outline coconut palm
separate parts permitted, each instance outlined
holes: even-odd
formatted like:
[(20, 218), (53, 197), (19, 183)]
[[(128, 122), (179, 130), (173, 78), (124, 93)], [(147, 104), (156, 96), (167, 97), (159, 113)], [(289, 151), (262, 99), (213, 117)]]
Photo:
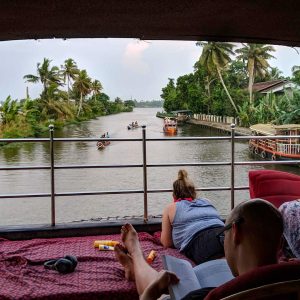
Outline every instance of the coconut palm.
[(230, 55), (234, 55), (233, 49), (234, 45), (230, 43), (214, 42), (197, 42), (196, 45), (203, 47), (202, 53), (199, 60), (200, 64), (207, 69), (208, 73), (212, 74), (217, 73), (220, 81), (236, 113), (239, 113), (236, 106), (224, 82), (221, 71), (226, 68), (228, 64), (231, 60)]
[(66, 102), (67, 96), (67, 92), (58, 89), (58, 85), (56, 83), (52, 83), (48, 88), (46, 92), (45, 96), (40, 99), (38, 99), (38, 104), (41, 114), (42, 118), (49, 118), (50, 117), (54, 119), (60, 119), (58, 118), (64, 119), (73, 118), (75, 114), (75, 112), (72, 105), (71, 107), (67, 101)]
[(60, 74), (59, 69), (58, 67), (54, 66), (50, 68), (50, 66), (51, 60), (44, 58), (43, 63), (38, 63), (37, 66), (37, 75), (28, 74), (23, 77), (25, 80), (26, 78), (26, 82), (36, 83), (40, 81), (43, 85), (44, 89), (43, 91), (43, 95), (45, 95), (48, 87), (53, 83), (58, 84), (56, 85), (61, 85), (61, 78)]
[(297, 83), (300, 84), (300, 66), (295, 65), (295, 66), (292, 67), (292, 74), (293, 76), (292, 80)]
[(254, 81), (256, 76), (260, 76), (262, 79), (266, 75), (269, 67), (268, 61), (267, 60), (271, 58), (275, 58), (269, 53), (275, 51), (274, 47), (269, 45), (261, 44), (243, 44), (243, 47), (236, 50), (238, 54), (237, 58), (242, 60), (247, 63), (247, 67), (249, 76), (249, 82), (248, 87), (250, 103), (252, 103), (253, 99), (253, 87)]
[(100, 95), (100, 93), (103, 88), (101, 82), (98, 80), (94, 80), (91, 84), (91, 91), (93, 92), (94, 100), (96, 100), (96, 97), (99, 93)]
[(69, 100), (70, 92), (70, 88), (71, 80), (75, 80), (76, 76), (79, 72), (79, 70), (76, 63), (73, 59), (69, 58), (70, 59), (65, 60), (64, 65), (61, 66), (62, 70), (62, 74), (64, 82), (64, 84), (67, 80), (68, 96), (68, 102)]
[(300, 66), (296, 66), (296, 65), (292, 67), (292, 71), (294, 77), (295, 76), (300, 73)]
[(283, 74), (283, 72), (276, 67), (270, 67), (270, 71), (269, 69), (268, 74), (267, 78), (268, 77), (272, 80), (284, 79)]
[(90, 93), (91, 89), (91, 80), (86, 71), (87, 70), (80, 70), (74, 82), (74, 88), (77, 90), (80, 95), (80, 100), (78, 109), (77, 113), (77, 117), (79, 116), (82, 109), (83, 99), (84, 97)]

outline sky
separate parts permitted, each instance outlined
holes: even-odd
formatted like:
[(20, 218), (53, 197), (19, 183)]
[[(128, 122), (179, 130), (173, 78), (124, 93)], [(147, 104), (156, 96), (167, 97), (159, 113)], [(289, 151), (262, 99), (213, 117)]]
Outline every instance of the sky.
[[(25, 83), (23, 76), (27, 74), (36, 74), (36, 67), (38, 62), (42, 62), (44, 58), (52, 59), (52, 65), (61, 66), (67, 58), (73, 58), (80, 69), (86, 69), (92, 79), (98, 79), (102, 84), (103, 90), (112, 100), (118, 97), (124, 100), (132, 99), (143, 100), (159, 100), (162, 88), (167, 84), (169, 78), (175, 78), (193, 72), (193, 66), (201, 54), (202, 48), (195, 45), (195, 42), (185, 41), (143, 41), (132, 39), (52, 39), (50, 40), (33, 40), (0, 42), (0, 102), (4, 101), (9, 94), (14, 99), (20, 99), (25, 97), (27, 85), (28, 85), (30, 98), (38, 97), (43, 87), (39, 84)], [(295, 65), (300, 65), (300, 48), (296, 49), (282, 46), (275, 46), (276, 52), (272, 54), (277, 58), (269, 61), (272, 67), (277, 67), (282, 71), (284, 76), (291, 76), (291, 68)]]

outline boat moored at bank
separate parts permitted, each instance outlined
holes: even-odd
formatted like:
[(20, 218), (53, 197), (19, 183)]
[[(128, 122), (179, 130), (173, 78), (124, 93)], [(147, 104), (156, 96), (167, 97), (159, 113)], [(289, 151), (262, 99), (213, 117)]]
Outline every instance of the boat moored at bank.
[[(249, 144), (249, 149), (251, 153), (258, 155), (263, 159), (276, 160), (300, 160), (300, 141), (299, 137), (300, 133), (300, 124), (271, 125), (273, 124), (257, 124), (250, 127), (250, 128), (254, 136), (269, 136), (275, 138), (265, 139), (250, 139)], [(294, 134), (295, 138), (283, 139), (279, 136), (293, 136)]]

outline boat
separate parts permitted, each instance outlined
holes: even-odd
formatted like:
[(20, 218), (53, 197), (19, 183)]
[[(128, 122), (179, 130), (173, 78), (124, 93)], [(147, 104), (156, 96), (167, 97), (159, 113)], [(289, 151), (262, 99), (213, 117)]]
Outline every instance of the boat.
[(96, 145), (98, 150), (104, 149), (104, 148), (110, 144), (110, 141), (98, 141)]
[[(300, 138), (299, 140), (300, 130), (300, 124), (287, 124), (283, 125), (261, 124), (257, 124), (251, 126), (252, 135), (259, 136), (269, 136), (272, 138), (266, 139), (249, 139), (249, 148), (250, 152), (261, 157), (262, 159), (273, 160), (300, 160)], [(293, 138), (285, 139), (279, 138), (282, 136), (288, 136), (292, 136), (294, 135), (299, 137)]]
[[(0, 1), (0, 40), (40, 39), (49, 38), (63, 39), (76, 38), (135, 38), (143, 40), (199, 40), (279, 44), (294, 47), (300, 46), (300, 6), (294, 1), (278, 0), (272, 3), (268, 0), (254, 1), (241, 0), (215, 1), (199, 1), (163, 0), (159, 2), (147, 0), (139, 3), (135, 1), (123, 0), (116, 6), (113, 0), (87, 0), (83, 2), (48, 0), (47, 5), (29, 0)], [(131, 285), (127, 290), (127, 294), (118, 290), (112, 294), (110, 289), (91, 292), (86, 290), (80, 294), (79, 286), (85, 287), (97, 287), (101, 281), (105, 281), (107, 275), (112, 273), (111, 261), (102, 268), (98, 265), (109, 256), (89, 248), (92, 240), (87, 235), (109, 234), (120, 232), (120, 221), (97, 224), (55, 224), (55, 191), (53, 186), (51, 190), (51, 224), (33, 226), (31, 225), (9, 228), (1, 228), (1, 236), (14, 240), (26, 240), (20, 242), (2, 241), (7, 247), (6, 253), (10, 250), (10, 262), (15, 264), (17, 270), (15, 274), (8, 268), (1, 278), (3, 284), (1, 291), (10, 290), (3, 298), (12, 299), (11, 293), (24, 293), (24, 298), (52, 299), (57, 298), (63, 299), (88, 297), (92, 299), (111, 299), (115, 296), (120, 299), (138, 299)], [(40, 258), (39, 254), (44, 250), (43, 245), (49, 247), (42, 253), (50, 253), (56, 255), (65, 249), (71, 253), (78, 251), (84, 254), (80, 262), (81, 268), (88, 262), (88, 251), (93, 252), (90, 267), (84, 270), (87, 275), (84, 282), (78, 280), (79, 276), (73, 281), (71, 275), (62, 276), (52, 275), (50, 271), (47, 280), (39, 280), (43, 273), (41, 267), (37, 266), (39, 273), (24, 274), (25, 266), (33, 270), (31, 257)], [(143, 218), (133, 221), (139, 231), (153, 232), (161, 229), (160, 220), (148, 220), (146, 212)], [(37, 288), (31, 288), (26, 281), (26, 288), (18, 281), (29, 277), (39, 284)], [(119, 277), (108, 285), (106, 281), (105, 289), (117, 286), (120, 281)], [(54, 184), (54, 161), (51, 166), (52, 184)], [(40, 16), (47, 16), (41, 26)], [(44, 288), (43, 282), (49, 283), (48, 289)], [(27, 251), (25, 260), (20, 254)], [(253, 291), (253, 298), (257, 297), (257, 291)], [(92, 192), (83, 192), (82, 195), (93, 194)], [(50, 245), (57, 247), (50, 252)], [(78, 241), (74, 246), (72, 239)], [(65, 238), (52, 239), (59, 236)], [(40, 291), (40, 295), (32, 294)], [(112, 194), (121, 192), (111, 191)], [(273, 24), (276, 19), (276, 28)], [(85, 237), (79, 240), (80, 235)], [(62, 195), (69, 196), (74, 193)], [(16, 198), (15, 194), (10, 198)], [(36, 241), (38, 237), (43, 239)], [(31, 243), (33, 250), (29, 248)]]
[(177, 134), (177, 120), (174, 118), (172, 118), (166, 117), (164, 120), (163, 132), (166, 134), (168, 134), (172, 135)]
[(135, 123), (133, 122), (127, 126), (127, 129), (130, 130), (135, 129), (140, 127), (142, 127), (137, 124), (139, 123)]
[(178, 110), (170, 112), (174, 115), (175, 115), (177, 121), (177, 125), (180, 125), (186, 122), (191, 119), (191, 118), (193, 114), (194, 113), (190, 110)]

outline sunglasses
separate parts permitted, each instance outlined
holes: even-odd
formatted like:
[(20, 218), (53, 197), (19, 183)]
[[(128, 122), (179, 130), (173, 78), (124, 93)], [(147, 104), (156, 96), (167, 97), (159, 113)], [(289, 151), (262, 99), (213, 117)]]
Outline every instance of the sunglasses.
[(232, 228), (233, 224), (240, 224), (244, 222), (244, 219), (241, 217), (236, 220), (230, 223), (223, 227), (220, 231), (216, 236), (220, 243), (222, 247), (224, 247), (225, 233), (225, 231), (230, 230)]

